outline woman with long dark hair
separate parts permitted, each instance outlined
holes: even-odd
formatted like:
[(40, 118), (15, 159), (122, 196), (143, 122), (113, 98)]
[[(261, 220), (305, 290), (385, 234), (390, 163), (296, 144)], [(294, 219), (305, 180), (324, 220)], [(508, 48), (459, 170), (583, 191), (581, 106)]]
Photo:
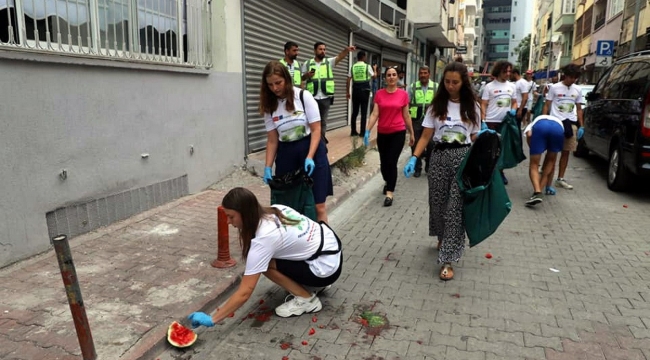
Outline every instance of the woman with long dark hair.
[[(275, 313), (281, 317), (297, 316), (302, 314), (320, 311), (322, 306), (317, 294), (337, 280), (341, 273), (342, 257), (341, 242), (331, 228), (324, 224), (317, 223), (287, 206), (275, 205), (268, 207), (261, 206), (254, 194), (249, 190), (240, 187), (230, 190), (221, 201), (229, 223), (239, 230), (239, 238), (242, 249), (242, 255), (246, 262), (246, 267), (239, 287), (231, 297), (212, 316), (201, 312), (192, 313), (189, 317), (194, 327), (201, 325), (210, 327), (224, 319), (241, 307), (251, 296), (262, 274), (293, 295), (293, 299), (286, 302), (275, 309)], [(306, 287), (316, 288), (316, 291), (310, 291)]]
[(429, 236), (438, 236), (438, 263), (443, 263), (439, 275), (442, 280), (451, 280), (454, 274), (450, 263), (459, 261), (463, 253), (465, 245), (465, 229), (462, 215), (463, 209), (463, 199), (455, 176), (461, 162), (480, 129), (480, 110), (476, 96), (471, 85), (466, 66), (458, 62), (452, 62), (445, 67), (439, 89), (423, 121), (423, 133), (404, 171), (407, 177), (413, 174), (416, 160), (422, 153), (429, 142), (433, 137), (434, 149), (431, 155), (428, 175), (430, 216), (429, 217)]
[(334, 194), (330, 166), (324, 142), (322, 142), (320, 116), (317, 102), (309, 92), (293, 86), (292, 79), (287, 67), (277, 61), (271, 61), (264, 68), (261, 81), (259, 110), (264, 119), (267, 136), (266, 159), (265, 163), (264, 178), (265, 183), (272, 179), (272, 167), (275, 162), (275, 176), (280, 176), (296, 170), (302, 168), (313, 178), (313, 193), (318, 221), (327, 222), (326, 197)]

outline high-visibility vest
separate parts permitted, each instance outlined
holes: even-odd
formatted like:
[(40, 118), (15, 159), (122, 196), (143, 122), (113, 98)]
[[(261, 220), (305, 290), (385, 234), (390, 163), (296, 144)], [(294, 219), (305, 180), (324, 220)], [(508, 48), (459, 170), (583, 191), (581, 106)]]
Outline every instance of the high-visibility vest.
[[(315, 73), (313, 77), (307, 82), (306, 86), (306, 90), (310, 92), (313, 95), (317, 95), (316, 94), (320, 88), (326, 96), (330, 96), (334, 95), (335, 86), (333, 73), (329, 60), (325, 58), (318, 69)], [(316, 68), (316, 63), (314, 59), (310, 59), (307, 65), (307, 71), (309, 71)]]
[[(293, 83), (294, 85), (299, 87), (301, 84), (301, 78), (300, 67), (298, 61), (294, 60), (293, 65), (294, 72), (293, 73)], [(289, 69), (289, 66), (285, 60), (286, 59), (280, 59), (279, 61)]]
[(369, 83), (370, 79), (370, 75), (368, 73), (369, 65), (362, 61), (359, 61), (353, 65), (351, 71), (352, 75), (352, 79), (355, 84), (360, 83)]
[(422, 89), (421, 81), (417, 81), (415, 84), (411, 84), (411, 89), (413, 89), (413, 99), (411, 99), (411, 105), (409, 110), (411, 118), (417, 120), (421, 120), (427, 106), (431, 104), (435, 94), (435, 89), (437, 88), (437, 84), (430, 80), (429, 79), (428, 87), (426, 93)]

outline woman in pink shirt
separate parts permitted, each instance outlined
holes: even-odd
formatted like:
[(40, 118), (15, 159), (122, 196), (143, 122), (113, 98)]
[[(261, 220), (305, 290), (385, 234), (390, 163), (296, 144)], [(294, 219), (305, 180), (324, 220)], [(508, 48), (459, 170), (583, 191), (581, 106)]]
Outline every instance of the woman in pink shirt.
[(397, 87), (398, 77), (396, 68), (388, 68), (385, 74), (386, 88), (378, 91), (375, 96), (373, 108), (364, 138), (364, 144), (368, 147), (370, 131), (377, 122), (377, 145), (380, 157), (381, 174), (385, 182), (383, 193), (385, 195), (384, 206), (391, 206), (393, 201), (393, 194), (396, 184), (398, 171), (397, 166), (399, 156), (404, 146), (407, 128), (409, 133), (409, 146), (414, 145), (414, 132), (408, 107), (409, 103), (408, 93), (404, 90)]

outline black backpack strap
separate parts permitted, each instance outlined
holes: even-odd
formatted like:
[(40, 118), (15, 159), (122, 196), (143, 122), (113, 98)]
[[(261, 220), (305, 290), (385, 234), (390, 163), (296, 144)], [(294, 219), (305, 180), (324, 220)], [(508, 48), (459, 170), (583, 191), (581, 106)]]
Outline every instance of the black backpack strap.
[[(307, 261), (314, 260), (322, 255), (332, 255), (340, 253), (342, 249), (342, 245), (341, 241), (334, 231), (324, 222), (320, 220), (319, 225), (321, 228), (321, 241), (319, 247), (315, 253), (311, 257), (307, 259)], [(324, 245), (324, 236), (323, 225), (330, 229), (334, 235), (337, 241), (338, 245), (338, 250), (327, 250), (323, 251), (322, 249)]]
[(299, 94), (299, 98), (303, 108), (303, 110), (305, 113), (306, 115), (306, 111), (304, 103), (304, 89), (301, 89)]

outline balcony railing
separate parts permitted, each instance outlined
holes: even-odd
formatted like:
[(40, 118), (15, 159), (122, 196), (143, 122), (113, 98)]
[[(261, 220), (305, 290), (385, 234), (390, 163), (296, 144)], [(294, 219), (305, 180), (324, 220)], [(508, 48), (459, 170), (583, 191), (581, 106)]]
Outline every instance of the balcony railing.
[(606, 21), (605, 15), (603, 12), (602, 16), (598, 17), (596, 17), (594, 25), (594, 30), (596, 30), (598, 29), (605, 24), (605, 19)]
[(392, 25), (398, 25), (400, 19), (406, 18), (406, 10), (399, 7), (395, 2), (388, 0), (354, 0), (354, 5), (360, 10), (366, 13), (370, 16), (382, 22)]

